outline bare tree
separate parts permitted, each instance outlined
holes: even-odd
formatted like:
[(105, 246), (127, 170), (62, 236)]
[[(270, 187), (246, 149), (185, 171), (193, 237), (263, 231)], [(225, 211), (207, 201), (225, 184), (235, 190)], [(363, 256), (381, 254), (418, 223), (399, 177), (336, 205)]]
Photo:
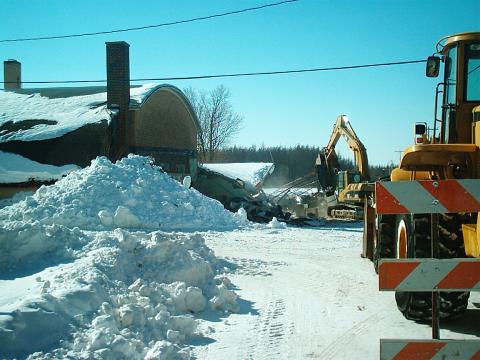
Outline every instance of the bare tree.
[(199, 144), (199, 151), (204, 161), (213, 161), (215, 152), (229, 143), (242, 127), (243, 117), (235, 112), (230, 102), (231, 93), (224, 85), (219, 85), (210, 92), (198, 91), (190, 87), (183, 90), (190, 101), (197, 116), (200, 124), (201, 130), (198, 136)]

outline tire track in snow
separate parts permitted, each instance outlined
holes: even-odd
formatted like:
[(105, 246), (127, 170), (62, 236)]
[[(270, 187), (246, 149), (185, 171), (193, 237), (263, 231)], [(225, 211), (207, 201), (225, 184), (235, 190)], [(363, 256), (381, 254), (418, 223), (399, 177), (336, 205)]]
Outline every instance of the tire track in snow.
[(326, 360), (331, 359), (337, 359), (339, 352), (343, 350), (347, 347), (351, 346), (352, 338), (358, 335), (371, 331), (372, 324), (384, 319), (384, 316), (377, 314), (373, 314), (350, 328), (332, 342), (319, 354), (313, 357)]
[(294, 332), (294, 324), (286, 321), (286, 306), (283, 299), (275, 299), (270, 301), (265, 310), (254, 324), (252, 333), (247, 342), (248, 347), (246, 350), (246, 354), (241, 357), (243, 359), (276, 359), (285, 358), (288, 350), (288, 341), (286, 341)]

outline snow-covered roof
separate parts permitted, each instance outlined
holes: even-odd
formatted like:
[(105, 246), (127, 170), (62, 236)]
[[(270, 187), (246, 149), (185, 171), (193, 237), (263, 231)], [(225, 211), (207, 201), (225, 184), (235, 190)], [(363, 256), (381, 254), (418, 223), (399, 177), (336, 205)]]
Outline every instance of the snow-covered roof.
[(273, 172), (274, 168), (274, 163), (266, 163), (261, 162), (257, 163), (227, 163), (205, 164), (200, 165), (207, 169), (221, 174), (230, 178), (237, 179), (247, 182), (255, 186), (262, 181), (265, 177)]
[(0, 142), (5, 142), (17, 140), (26, 141), (42, 140), (59, 137), (90, 123), (97, 123), (103, 120), (110, 121), (111, 113), (106, 107), (106, 93), (60, 98), (48, 98), (37, 93), (29, 95), (6, 91), (0, 91)]
[(69, 172), (79, 169), (80, 167), (76, 165), (72, 165), (56, 166), (39, 163), (23, 157), (19, 155), (0, 151), (0, 183), (6, 184), (27, 182), (31, 180), (40, 181), (47, 181), (60, 179)]
[[(107, 98), (106, 87), (98, 87), (20, 89), (15, 91), (8, 91), (0, 90), (0, 143), (17, 140), (24, 141), (33, 141), (44, 140), (58, 137), (75, 130), (87, 124), (98, 123), (105, 121), (109, 122), (114, 114), (106, 105)], [(149, 84), (141, 86), (132, 87), (130, 91), (131, 99), (130, 106), (134, 108), (141, 106), (156, 90), (163, 88), (174, 89), (178, 94), (182, 95), (181, 91), (170, 85)]]

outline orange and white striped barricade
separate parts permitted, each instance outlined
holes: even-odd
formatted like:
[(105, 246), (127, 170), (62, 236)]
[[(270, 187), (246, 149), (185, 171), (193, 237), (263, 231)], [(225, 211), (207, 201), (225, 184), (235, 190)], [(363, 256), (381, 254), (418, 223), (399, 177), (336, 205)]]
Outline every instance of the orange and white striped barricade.
[(393, 182), (376, 182), (376, 208), (377, 214), (431, 214), (431, 224), (432, 258), (412, 259), (385, 259), (380, 261), (378, 269), (379, 275), (379, 290), (384, 291), (432, 292), (432, 336), (435, 340), (392, 340), (380, 339), (380, 358), (385, 359), (473, 359), (480, 360), (480, 341), (474, 340), (440, 340), (440, 332), (438, 308), (439, 304), (438, 293), (442, 291), (480, 291), (480, 259), (467, 258), (438, 259), (438, 214), (447, 213), (472, 212), (480, 212), (480, 179), (463, 179), (461, 180), (442, 180), (434, 181), (428, 180)]
[(379, 266), (379, 289), (382, 291), (406, 291), (410, 292), (441, 291), (480, 291), (480, 259), (467, 258), (463, 259), (458, 258), (452, 259), (434, 259), (427, 258), (423, 259), (385, 259), (380, 261)]
[(446, 341), (442, 340), (390, 340), (380, 339), (380, 360), (424, 360), (437, 359), (445, 360), (454, 359), (458, 360), (462, 359), (477, 360), (480, 358), (480, 341), (472, 340), (450, 340)]
[(441, 180), (435, 181), (429, 180), (386, 182), (377, 182), (375, 186), (376, 210), (378, 214), (434, 214), (445, 213), (476, 212), (480, 212), (480, 180), (476, 179), (463, 179), (461, 180)]

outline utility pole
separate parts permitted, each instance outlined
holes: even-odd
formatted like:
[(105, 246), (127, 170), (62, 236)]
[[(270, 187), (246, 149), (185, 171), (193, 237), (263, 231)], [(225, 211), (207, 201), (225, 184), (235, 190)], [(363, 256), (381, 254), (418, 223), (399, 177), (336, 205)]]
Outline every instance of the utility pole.
[(394, 152), (399, 153), (399, 163), (400, 165), (401, 157), (401, 156), (403, 152), (403, 150), (397, 150)]

